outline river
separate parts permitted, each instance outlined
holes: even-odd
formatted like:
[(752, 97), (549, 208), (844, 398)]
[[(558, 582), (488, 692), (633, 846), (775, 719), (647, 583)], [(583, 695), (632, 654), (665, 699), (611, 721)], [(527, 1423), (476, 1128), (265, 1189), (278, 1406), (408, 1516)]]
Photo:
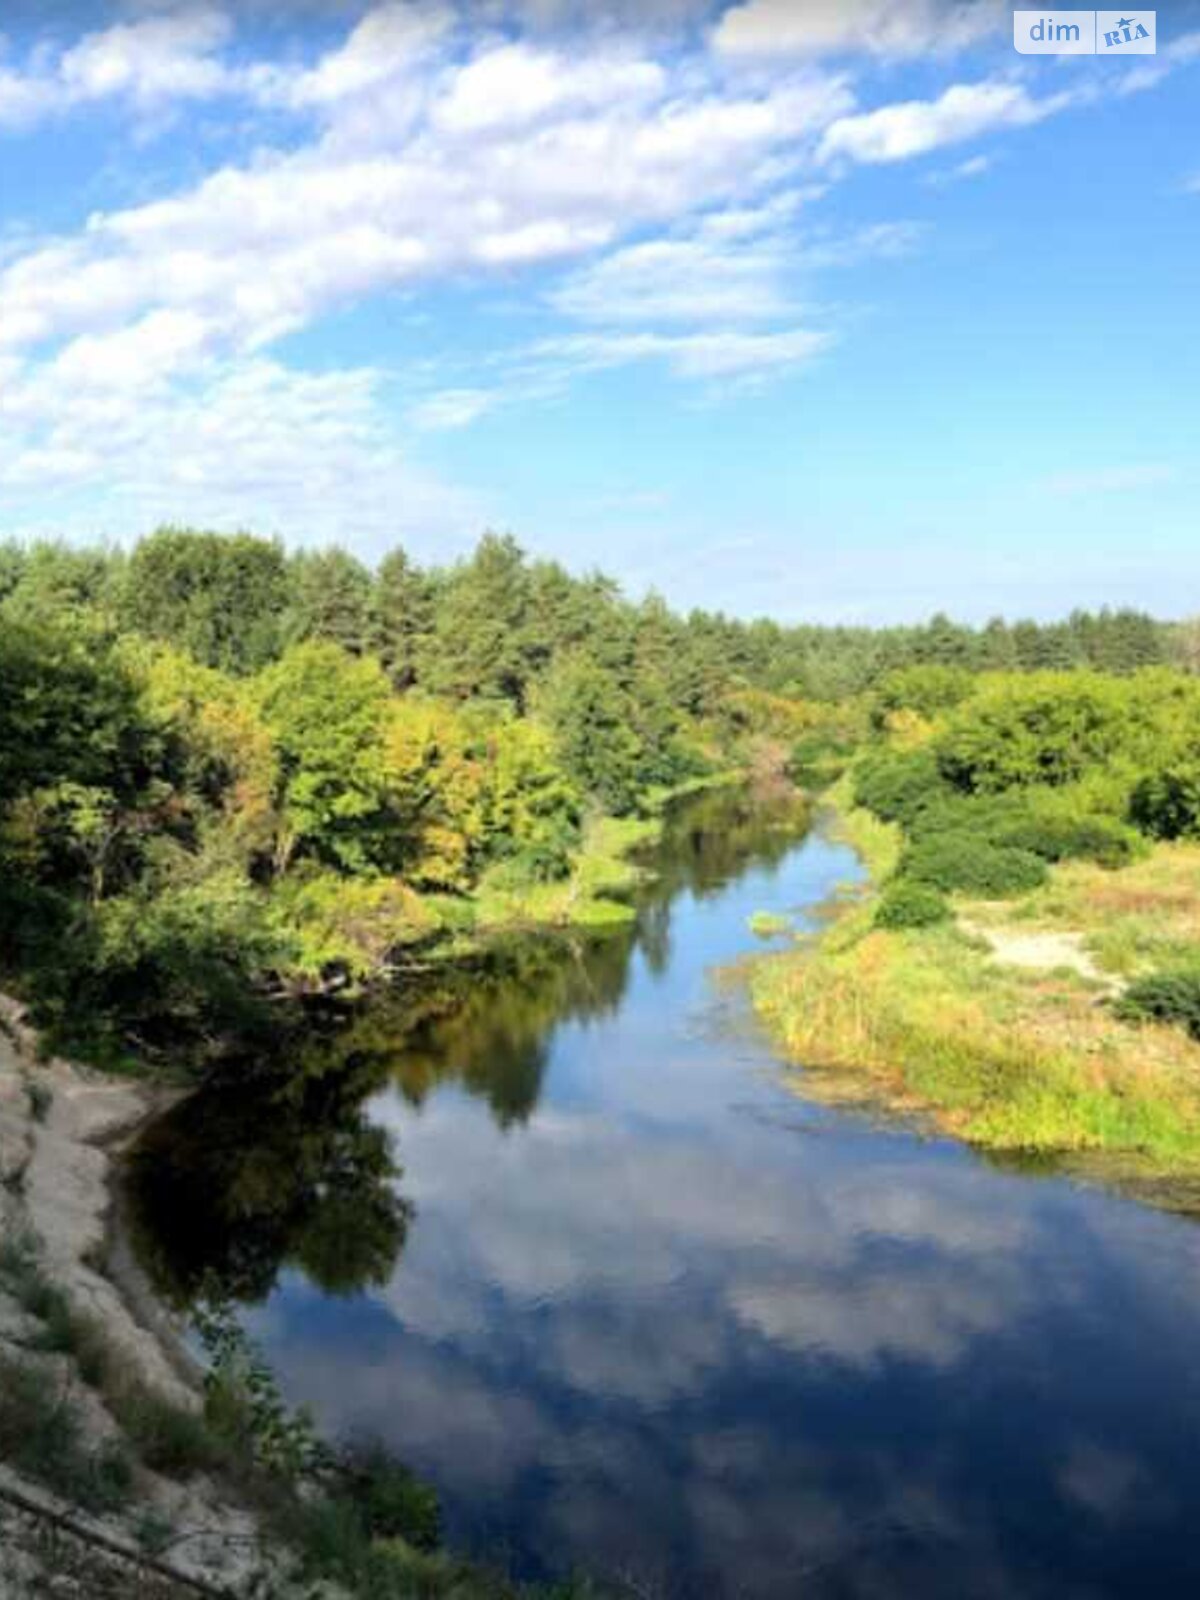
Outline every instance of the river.
[(632, 933), (589, 944), (544, 939), (503, 945), (459, 979), (430, 979), (427, 1015), (414, 1024), (412, 995), (373, 1006), (351, 1028), (298, 1052), (288, 1083), (196, 1097), (151, 1130), (133, 1161), (128, 1192), (140, 1247), (161, 1288), (183, 1306), (208, 1274), (236, 1297), (292, 1401), (309, 1404), (324, 1429), (378, 1434), (440, 1490), (451, 1543), (504, 1559), (518, 1575), (537, 1578), (579, 1570), (631, 1579), (637, 1593), (718, 1600), (1181, 1596), (1200, 1587), (1200, 1234), (1194, 1224), (1053, 1173), (1007, 1171), (916, 1127), (816, 1102), (753, 1027), (743, 988), (725, 969), (763, 944), (747, 928), (754, 911), (773, 911), (807, 927), (836, 887), (860, 873), (852, 854), (784, 809), (734, 793), (693, 803), (674, 818)]

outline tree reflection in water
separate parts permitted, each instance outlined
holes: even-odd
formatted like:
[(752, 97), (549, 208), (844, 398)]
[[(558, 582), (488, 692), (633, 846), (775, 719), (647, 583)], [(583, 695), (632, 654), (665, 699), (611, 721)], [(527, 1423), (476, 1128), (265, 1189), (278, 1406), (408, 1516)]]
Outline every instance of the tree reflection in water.
[(637, 924), (596, 940), (544, 934), (497, 940), (471, 961), (412, 975), (335, 1026), (315, 1026), (280, 1046), (278, 1062), (256, 1062), (243, 1074), (227, 1072), (156, 1122), (140, 1140), (128, 1163), (124, 1200), (137, 1251), (165, 1296), (183, 1309), (203, 1291), (254, 1304), (267, 1299), (284, 1268), (298, 1268), (326, 1294), (348, 1294), (388, 1282), (403, 1249), (413, 1210), (400, 1191), (401, 1172), (386, 1130), (371, 1123), (364, 1108), (371, 1095), (391, 1084), (417, 1105), (438, 1085), (452, 1080), (485, 1102), (502, 1130), (527, 1122), (538, 1102), (553, 1032), (564, 1021), (597, 1019), (617, 1011), (636, 949), (656, 972), (669, 960), (670, 904), (686, 889), (701, 899), (716, 892), (751, 862), (771, 867), (785, 856), (803, 822), (794, 797), (726, 790), (700, 797), (679, 810), (653, 856), (654, 875), (639, 893)]

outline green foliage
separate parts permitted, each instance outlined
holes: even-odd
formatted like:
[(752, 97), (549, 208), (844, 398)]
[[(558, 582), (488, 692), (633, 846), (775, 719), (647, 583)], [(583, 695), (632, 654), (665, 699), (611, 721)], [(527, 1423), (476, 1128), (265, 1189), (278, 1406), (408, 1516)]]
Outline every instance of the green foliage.
[(1196, 837), (1200, 832), (1200, 759), (1178, 763), (1146, 775), (1135, 784), (1130, 801), (1130, 819), (1142, 832), (1155, 839), (1164, 840)]
[(905, 877), (898, 877), (888, 884), (881, 895), (875, 911), (875, 924), (880, 927), (895, 929), (925, 928), (946, 920), (950, 914), (950, 908), (943, 894), (930, 884)]
[(581, 796), (558, 762), (552, 736), (547, 729), (531, 722), (514, 720), (497, 724), (487, 742), (482, 836), (487, 854), (515, 862), (531, 881), (549, 881), (565, 876), (580, 838)]
[(945, 892), (960, 891), (979, 896), (998, 898), (1030, 891), (1045, 881), (1046, 867), (1043, 859), (1029, 851), (997, 845), (976, 834), (968, 832), (948, 832), (923, 838), (909, 847), (901, 858), (900, 869), (901, 876)]
[(988, 680), (934, 745), (940, 773), (949, 784), (967, 793), (993, 793), (1037, 785), (1060, 786), (1079, 780), (1088, 770), (1143, 749), (1161, 715), (1158, 679), (1132, 680), (1126, 683), (1094, 673), (1037, 673), (1026, 677), (1006, 676)]
[(1031, 806), (1024, 815), (1014, 816), (1000, 823), (993, 835), (997, 843), (1034, 853), (1050, 863), (1072, 859), (1088, 859), (1106, 867), (1117, 868), (1131, 862), (1143, 846), (1134, 832), (1114, 818), (1098, 815), (1056, 813)]
[(151, 1470), (173, 1479), (185, 1480), (197, 1474), (212, 1471), (224, 1462), (223, 1447), (202, 1416), (139, 1386), (127, 1394), (117, 1409), (123, 1431), (141, 1462)]
[(233, 1447), (249, 1455), (264, 1470), (293, 1483), (327, 1469), (333, 1457), (320, 1440), (308, 1412), (292, 1410), (284, 1403), (272, 1371), (224, 1302), (195, 1307), (192, 1315), (210, 1363), (205, 1376), (206, 1418), (211, 1429)]
[(114, 657), (104, 634), (91, 624), (75, 627), (58, 622), (36, 628), (10, 623), (0, 627), (0, 805), (25, 792), (67, 782), (107, 788), (124, 797), (132, 791), (145, 764), (152, 757), (151, 734), (139, 712), (136, 685)]
[(624, 923), (629, 867), (586, 843), (596, 814), (633, 819), (682, 786), (729, 768), (796, 772), (807, 782), (829, 781), (876, 730), (896, 736), (853, 764), (859, 803), (918, 842), (945, 831), (1056, 860), (1076, 854), (1115, 864), (1134, 848), (1125, 819), (1160, 837), (1196, 827), (1195, 765), (1200, 744), (1200, 685), (1155, 663), (1186, 656), (1187, 635), (1131, 613), (1076, 614), (1057, 626), (993, 622), (977, 632), (939, 615), (923, 626), (888, 630), (793, 628), (699, 612), (678, 616), (656, 594), (632, 604), (601, 574), (575, 578), (555, 562), (529, 561), (513, 538), (491, 534), (453, 568), (423, 570), (393, 549), (374, 573), (339, 548), (290, 555), (272, 540), (165, 527), (125, 554), (47, 544), (0, 545), (0, 952), (59, 1044), (120, 1064), (132, 1054), (213, 1061), (267, 1031), (266, 995), (365, 980), (430, 940), (503, 923)]
[(955, 707), (971, 696), (976, 686), (975, 676), (966, 667), (929, 663), (898, 668), (884, 675), (875, 689), (872, 719), (877, 727), (882, 727), (890, 714), (903, 710), (912, 711), (929, 720)]
[(282, 821), (276, 866), (283, 867), (301, 850), (349, 872), (386, 864), (389, 852), (388, 794), (384, 757), (384, 735), (391, 695), (386, 677), (375, 660), (356, 660), (330, 641), (313, 641), (294, 647), (260, 678), (257, 701), (278, 750), (281, 777), (278, 807)]
[(364, 982), (387, 968), (404, 948), (426, 941), (439, 927), (437, 915), (415, 891), (395, 878), (379, 876), (352, 879), (311, 866), (297, 870), (276, 887), (267, 912), (282, 949), (287, 949), (287, 970), (315, 982), (336, 972)]
[(372, 640), (377, 653), (394, 686), (402, 691), (416, 682), (427, 661), (430, 641), (433, 632), (436, 601), (436, 583), (412, 564), (403, 549), (396, 549), (383, 558), (376, 576), (373, 599)]
[(1174, 1023), (1185, 1029), (1193, 1038), (1200, 1040), (1200, 966), (1193, 965), (1164, 970), (1135, 980), (1114, 1004), (1115, 1013), (1126, 1020), (1141, 1022), (1154, 1021)]
[(1115, 818), (1088, 809), (1084, 796), (1064, 790), (1030, 790), (994, 795), (970, 796), (940, 791), (910, 818), (907, 830), (916, 841), (952, 834), (970, 834), (993, 844), (1032, 852), (1050, 863), (1070, 859), (1089, 859), (1113, 868), (1133, 860), (1141, 847), (1137, 834)]
[(931, 804), (944, 789), (938, 764), (931, 750), (923, 747), (912, 751), (885, 749), (872, 752), (854, 770), (854, 801), (884, 820), (911, 826), (922, 810)]
[(539, 708), (553, 731), (559, 758), (572, 780), (606, 810), (621, 816), (636, 807), (642, 744), (633, 727), (630, 703), (615, 675), (582, 656), (563, 662), (548, 682)]
[(459, 568), (441, 593), (435, 612), (435, 645), (428, 678), (429, 688), (459, 700), (472, 698), (510, 702), (518, 710), (524, 704), (529, 666), (529, 583), (523, 552), (512, 537), (487, 533), (480, 542), (470, 561)]
[(179, 647), (205, 665), (236, 673), (253, 672), (276, 657), (283, 635), (283, 619), (289, 596), (287, 566), (281, 545), (246, 534), (228, 535), (165, 527), (138, 544), (129, 561), (122, 586), (121, 614), (128, 628)]
[(437, 1548), (441, 1539), (441, 1514), (436, 1494), (399, 1462), (377, 1440), (352, 1440), (337, 1452), (335, 1470), (360, 1517), (366, 1533), (372, 1538), (402, 1538), (415, 1549), (429, 1551)]
[(362, 654), (373, 640), (373, 579), (367, 568), (343, 550), (333, 547), (324, 550), (296, 553), (289, 564), (290, 601), (284, 623), (285, 637), (295, 642), (311, 639), (329, 640), (352, 654)]

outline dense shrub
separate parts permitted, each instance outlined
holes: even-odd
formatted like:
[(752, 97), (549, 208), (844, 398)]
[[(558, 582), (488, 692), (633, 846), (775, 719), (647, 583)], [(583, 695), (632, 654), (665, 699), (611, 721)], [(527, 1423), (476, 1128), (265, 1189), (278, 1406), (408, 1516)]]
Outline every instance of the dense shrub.
[(887, 885), (881, 896), (875, 914), (875, 924), (881, 928), (900, 929), (929, 927), (945, 920), (949, 917), (949, 907), (943, 894), (932, 885), (900, 876)]
[(885, 675), (877, 687), (872, 710), (872, 721), (877, 728), (886, 727), (891, 716), (900, 711), (911, 711), (926, 719), (933, 718), (941, 712), (951, 709), (971, 696), (978, 684), (977, 676), (965, 668), (931, 663), (897, 669)]
[(1052, 862), (1074, 859), (1090, 859), (1110, 868), (1124, 865), (1135, 857), (1140, 844), (1136, 833), (1117, 818), (1074, 808), (1074, 802), (1060, 799), (1062, 791), (1034, 790), (997, 795), (963, 795), (936, 791), (933, 798), (913, 816), (907, 830), (914, 841), (969, 834), (989, 844), (1026, 851)]
[(957, 890), (983, 896), (1000, 897), (1022, 893), (1037, 887), (1046, 879), (1045, 861), (1030, 851), (997, 845), (980, 836), (966, 832), (953, 832), (920, 839), (907, 850), (901, 862), (902, 875), (947, 892)]
[(941, 776), (951, 785), (967, 793), (999, 793), (1011, 788), (1072, 783), (1091, 767), (1107, 763), (1118, 753), (1130, 749), (1145, 721), (1139, 714), (1141, 688), (1093, 673), (1077, 672), (998, 677), (976, 695), (935, 744)]
[(1136, 856), (1139, 842), (1135, 833), (1115, 819), (1099, 816), (1073, 816), (1031, 811), (1001, 823), (994, 835), (995, 843), (1032, 852), (1050, 863), (1071, 859), (1088, 859), (1106, 867), (1115, 868), (1126, 864)]
[(1023, 798), (1015, 796), (967, 796), (943, 789), (935, 790), (928, 802), (913, 816), (906, 829), (913, 840), (936, 837), (949, 833), (975, 835), (993, 842), (1002, 829), (1020, 819), (1025, 813)]
[(882, 819), (910, 826), (921, 811), (946, 791), (932, 751), (922, 748), (910, 751), (885, 750), (872, 753), (860, 764), (855, 773), (854, 788), (856, 804), (866, 808)]
[(1130, 818), (1136, 827), (1152, 838), (1169, 840), (1196, 835), (1200, 830), (1200, 768), (1180, 765), (1145, 777), (1133, 789), (1130, 806)]
[(1132, 1021), (1163, 1021), (1175, 1023), (1187, 1030), (1193, 1038), (1200, 1040), (1200, 968), (1192, 967), (1163, 971), (1135, 981), (1116, 1003), (1114, 1009), (1119, 1016)]

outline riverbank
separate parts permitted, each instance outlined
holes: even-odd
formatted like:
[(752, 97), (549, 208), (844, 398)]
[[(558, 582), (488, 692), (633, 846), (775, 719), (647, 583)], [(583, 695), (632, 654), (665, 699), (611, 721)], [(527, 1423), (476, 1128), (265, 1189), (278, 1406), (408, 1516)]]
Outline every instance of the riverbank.
[[(532, 1593), (436, 1547), (432, 1495), (393, 1462), (354, 1458), (359, 1479), (351, 1496), (341, 1460), (280, 1406), (270, 1378), (241, 1348), (209, 1383), (185, 1346), (181, 1328), (137, 1271), (113, 1222), (112, 1187), (117, 1154), (143, 1123), (163, 1109), (165, 1092), (43, 1056), (19, 1004), (0, 995), (0, 1589), (8, 1600), (48, 1596), (227, 1597), (358, 1596), (392, 1600), (419, 1595), (459, 1600), (531, 1600)], [(576, 1585), (553, 1590), (556, 1600), (591, 1593)], [(322, 1465), (300, 1469), (302, 1455)]]
[(871, 875), (866, 894), (845, 900), (820, 934), (756, 963), (751, 980), (755, 1008), (793, 1061), (862, 1080), (865, 1092), (931, 1116), (939, 1128), (1002, 1157), (1052, 1157), (1141, 1186), (1156, 1199), (1190, 1210), (1200, 1206), (1200, 1045), (1177, 1027), (1127, 1022), (1108, 1003), (1121, 981), (1158, 957), (1191, 949), (1200, 930), (1200, 846), (1156, 846), (1145, 859), (1114, 871), (1078, 862), (1054, 867), (1044, 887), (1003, 903), (952, 897), (952, 920), (923, 928), (882, 928), (875, 924), (875, 899), (902, 846), (900, 830), (853, 806), (846, 780), (825, 795), (829, 827), (859, 850)]
[(3, 1189), (3, 1235), (0, 1251), (0, 1570), (5, 1595), (174, 1595), (239, 1592), (278, 1566), (255, 1514), (239, 1504), (215, 1474), (190, 1459), (202, 1429), (200, 1380), (163, 1312), (143, 1321), (108, 1271), (111, 1157), (119, 1142), (162, 1106), (162, 1093), (38, 1056), (37, 1041), (16, 1002), (0, 997), (0, 1183)]
[(627, 817), (597, 816), (587, 827), (568, 876), (544, 884), (514, 883), (501, 866), (485, 876), (474, 896), (456, 906), (438, 902), (447, 929), (459, 935), (448, 947), (450, 954), (458, 954), (464, 934), (492, 935), (543, 929), (571, 929), (594, 932), (631, 925), (636, 916), (631, 897), (647, 874), (637, 858), (651, 851), (661, 840), (671, 807), (698, 796), (747, 783), (752, 775), (743, 769), (731, 769), (652, 790), (645, 795), (639, 814)]

